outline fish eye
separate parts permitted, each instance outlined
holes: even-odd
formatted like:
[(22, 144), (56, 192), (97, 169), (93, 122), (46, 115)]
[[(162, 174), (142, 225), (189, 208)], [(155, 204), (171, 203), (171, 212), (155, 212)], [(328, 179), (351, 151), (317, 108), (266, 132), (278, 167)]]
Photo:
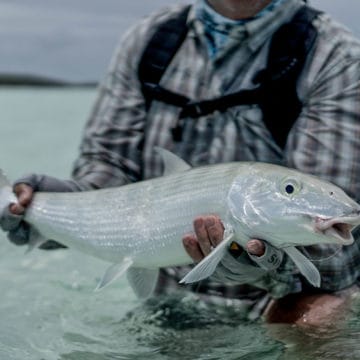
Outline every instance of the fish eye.
[(300, 191), (301, 187), (300, 183), (297, 181), (293, 179), (286, 179), (282, 184), (282, 192), (286, 195), (294, 195)]

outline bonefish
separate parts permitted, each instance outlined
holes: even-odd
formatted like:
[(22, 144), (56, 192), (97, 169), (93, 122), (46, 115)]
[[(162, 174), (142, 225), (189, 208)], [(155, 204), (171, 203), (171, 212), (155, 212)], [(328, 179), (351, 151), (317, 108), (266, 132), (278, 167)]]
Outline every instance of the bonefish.
[[(182, 279), (183, 284), (199, 281), (210, 276), (224, 256), (230, 244), (235, 241), (244, 247), (250, 238), (264, 239), (270, 244), (288, 254), (300, 271), (313, 286), (320, 286), (320, 276), (317, 268), (295, 247), (320, 244), (333, 244), (350, 245), (354, 240), (351, 230), (360, 223), (360, 206), (338, 187), (324, 180), (282, 166), (252, 162), (235, 162), (192, 168), (182, 160), (166, 150), (158, 149), (164, 161), (165, 173), (162, 177), (113, 188), (71, 193), (55, 193), (37, 192), (23, 219), (32, 226), (31, 248), (50, 239), (112, 263), (97, 287), (103, 287), (125, 273), (136, 294), (143, 298), (150, 296), (156, 284), (160, 267), (190, 264), (192, 260), (183, 248), (181, 237), (192, 230), (193, 219), (197, 216), (211, 213), (216, 214), (221, 218), (225, 226), (224, 240)], [(0, 216), (8, 205), (17, 200), (6, 177), (0, 173)]]

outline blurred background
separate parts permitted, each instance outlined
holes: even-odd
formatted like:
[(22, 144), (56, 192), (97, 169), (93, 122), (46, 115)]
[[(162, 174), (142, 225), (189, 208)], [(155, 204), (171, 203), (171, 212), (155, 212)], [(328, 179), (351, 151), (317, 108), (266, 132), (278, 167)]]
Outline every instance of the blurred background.
[[(96, 82), (101, 78), (107, 66), (115, 44), (123, 32), (139, 18), (160, 7), (170, 3), (185, 2), (178, 0), (155, 0), (147, 1), (101, 0), (0, 0), (0, 74), (23, 74), (40, 75), (57, 79), (78, 82)], [(356, 0), (310, 0), (309, 3), (327, 11), (350, 28), (360, 36), (360, 24), (358, 18), (360, 11), (360, 2)]]

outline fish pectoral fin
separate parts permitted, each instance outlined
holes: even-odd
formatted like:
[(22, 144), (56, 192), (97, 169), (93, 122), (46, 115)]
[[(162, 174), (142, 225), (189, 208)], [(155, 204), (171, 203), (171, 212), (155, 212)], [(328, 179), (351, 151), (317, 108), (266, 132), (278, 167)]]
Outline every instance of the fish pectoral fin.
[(283, 249), (293, 261), (299, 270), (302, 275), (306, 278), (309, 283), (315, 287), (320, 287), (321, 281), (321, 277), (319, 271), (311, 261), (297, 249), (294, 247), (288, 247)]
[(95, 291), (98, 291), (105, 287), (125, 273), (131, 266), (133, 262), (130, 258), (126, 257), (125, 257), (121, 263), (112, 264), (106, 271), (96, 288)]
[(226, 253), (227, 249), (229, 243), (233, 237), (233, 233), (232, 232), (227, 235), (221, 243), (208, 255), (193, 268), (190, 272), (186, 274), (184, 278), (180, 280), (179, 284), (187, 284), (199, 281), (204, 279), (212, 275), (216, 268), (218, 264), (222, 259)]
[(128, 269), (127, 274), (127, 278), (133, 290), (139, 299), (144, 299), (149, 298), (153, 293), (155, 289), (158, 279), (159, 273), (159, 269), (153, 269), (137, 268), (133, 267)]
[(155, 151), (161, 156), (164, 166), (164, 171), (163, 175), (167, 175), (175, 173), (183, 172), (188, 170), (192, 167), (179, 157), (171, 152), (163, 148), (159, 147), (154, 147)]

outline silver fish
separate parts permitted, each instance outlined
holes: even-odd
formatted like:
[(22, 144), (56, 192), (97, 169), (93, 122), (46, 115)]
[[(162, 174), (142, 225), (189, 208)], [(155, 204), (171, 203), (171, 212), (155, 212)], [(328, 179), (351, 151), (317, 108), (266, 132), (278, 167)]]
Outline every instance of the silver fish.
[[(292, 169), (270, 164), (251, 162), (236, 162), (193, 168), (167, 150), (157, 149), (164, 161), (165, 173), (163, 177), (118, 187), (77, 193), (36, 193), (30, 206), (27, 210), (24, 219), (32, 228), (30, 247), (34, 247), (50, 239), (112, 263), (99, 283), (98, 290), (126, 272), (129, 281), (136, 294), (143, 299), (150, 296), (154, 289), (158, 278), (158, 268), (189, 264), (193, 262), (184, 249), (181, 239), (184, 234), (192, 231), (192, 222), (196, 216), (212, 213), (220, 216), (225, 226), (224, 240), (183, 278), (181, 282), (190, 283), (209, 277), (223, 258), (231, 242), (235, 241), (244, 247), (250, 238), (264, 239), (273, 246), (286, 252), (309, 282), (315, 286), (320, 286), (320, 276), (316, 267), (295, 247), (319, 244), (333, 244), (350, 245), (354, 240), (351, 230), (360, 223), (360, 206), (338, 187), (328, 182)], [(9, 204), (16, 201), (9, 182), (1, 171), (0, 176), (0, 216)]]

